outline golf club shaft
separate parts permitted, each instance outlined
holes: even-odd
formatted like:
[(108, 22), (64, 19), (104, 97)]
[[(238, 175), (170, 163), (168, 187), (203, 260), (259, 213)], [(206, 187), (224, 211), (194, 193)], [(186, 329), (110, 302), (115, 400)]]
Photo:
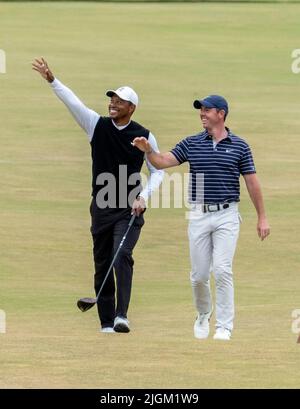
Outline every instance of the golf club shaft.
[(136, 215), (134, 213), (131, 218), (127, 229), (124, 235), (123, 236), (121, 241), (115, 254), (108, 270), (100, 288), (98, 293), (96, 297), (96, 302), (98, 302), (99, 297), (107, 279), (111, 270), (118, 255), (121, 249), (129, 231), (135, 219)]

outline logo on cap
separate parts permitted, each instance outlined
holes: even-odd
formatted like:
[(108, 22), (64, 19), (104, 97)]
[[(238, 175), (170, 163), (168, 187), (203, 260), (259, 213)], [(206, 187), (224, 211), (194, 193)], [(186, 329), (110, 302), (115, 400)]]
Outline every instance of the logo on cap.
[(128, 101), (135, 105), (136, 107), (138, 104), (138, 96), (136, 92), (130, 87), (126, 86), (122, 86), (116, 90), (108, 90), (106, 93), (107, 96), (111, 97), (115, 94), (116, 95), (120, 98), (126, 101)]

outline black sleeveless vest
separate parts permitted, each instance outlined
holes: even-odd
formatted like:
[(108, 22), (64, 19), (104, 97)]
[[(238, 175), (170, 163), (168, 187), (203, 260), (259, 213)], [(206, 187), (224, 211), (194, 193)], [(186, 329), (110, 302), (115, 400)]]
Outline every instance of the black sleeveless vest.
[[(144, 157), (144, 153), (130, 143), (137, 137), (142, 136), (148, 139), (150, 131), (133, 121), (123, 130), (119, 130), (115, 127), (110, 118), (101, 116), (95, 128), (91, 144), (92, 166), (92, 195), (95, 199), (99, 191), (108, 184), (106, 175), (111, 175), (115, 180), (116, 208), (123, 207), (130, 207), (124, 198), (124, 192), (127, 192), (127, 198), (132, 190), (141, 184), (140, 173), (143, 163)], [(136, 184), (127, 183), (131, 175)], [(142, 188), (140, 185), (139, 192)]]

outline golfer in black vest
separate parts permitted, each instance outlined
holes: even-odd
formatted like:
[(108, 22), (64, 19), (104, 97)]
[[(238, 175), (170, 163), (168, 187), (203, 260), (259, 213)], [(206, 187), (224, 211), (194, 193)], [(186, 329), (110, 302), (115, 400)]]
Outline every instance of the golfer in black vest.
[(141, 228), (144, 223), (143, 213), (145, 209), (147, 200), (151, 194), (160, 184), (163, 178), (163, 171), (155, 169), (146, 158), (146, 163), (150, 173), (150, 177), (146, 187), (142, 190), (140, 172), (146, 155), (131, 144), (135, 137), (143, 135), (157, 152), (158, 150), (155, 138), (149, 131), (130, 119), (138, 104), (138, 96), (132, 88), (126, 86), (113, 90), (107, 91), (106, 95), (110, 97), (109, 110), (109, 117), (104, 117), (85, 106), (72, 91), (55, 78), (48, 66), (47, 62), (43, 58), (34, 60), (32, 68), (40, 73), (51, 85), (54, 92), (68, 108), (79, 125), (86, 131), (91, 145), (92, 157), (92, 200), (90, 208), (91, 218), (91, 231), (93, 239), (93, 248), (95, 271), (95, 292), (98, 293), (112, 259), (128, 226), (131, 214), (135, 213), (137, 216), (114, 265), (116, 279), (117, 295), (115, 304), (115, 284), (114, 273), (110, 274), (102, 290), (98, 305), (98, 310), (101, 326), (101, 332), (130, 332), (127, 314), (130, 300), (134, 260), (132, 256), (133, 249), (139, 237)]

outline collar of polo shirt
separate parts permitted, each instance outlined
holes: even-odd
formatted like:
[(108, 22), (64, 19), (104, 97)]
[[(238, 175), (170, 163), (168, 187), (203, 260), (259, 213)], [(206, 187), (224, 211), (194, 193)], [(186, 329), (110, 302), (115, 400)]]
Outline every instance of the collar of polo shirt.
[[(225, 127), (225, 128), (227, 132), (228, 133), (226, 138), (224, 139), (228, 139), (227, 138), (231, 141), (232, 141), (232, 137), (233, 135), (229, 128), (227, 127)], [(206, 133), (205, 138), (208, 139), (208, 138), (212, 138), (212, 135), (209, 134), (207, 130), (205, 131)]]

